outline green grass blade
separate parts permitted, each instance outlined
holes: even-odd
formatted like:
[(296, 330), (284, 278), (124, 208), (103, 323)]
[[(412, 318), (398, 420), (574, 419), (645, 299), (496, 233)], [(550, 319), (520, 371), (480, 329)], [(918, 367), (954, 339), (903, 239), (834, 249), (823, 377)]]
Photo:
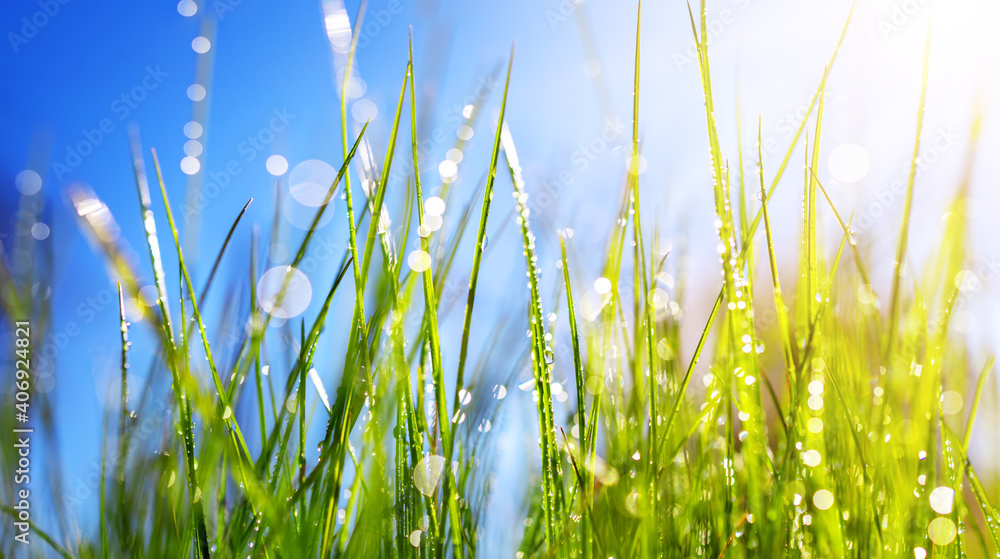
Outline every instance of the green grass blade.
[(575, 303), (574, 301), (566, 249), (565, 235), (560, 234), (561, 259), (567, 303), (567, 309), (573, 355), (577, 405), (577, 419), (579, 436), (579, 455), (582, 460), (583, 472), (577, 467), (575, 459), (570, 455), (578, 479), (579, 493), (585, 517), (581, 523), (581, 554), (584, 559), (591, 557), (591, 524), (593, 520), (590, 502), (592, 498), (592, 474), (590, 464), (586, 403), (585, 390), (585, 376), (581, 353)]
[(761, 149), (761, 125), (758, 121), (758, 138), (757, 142), (760, 183), (759, 198), (761, 202), (761, 212), (763, 217), (769, 263), (772, 280), (772, 287), (786, 369), (786, 385), (791, 392), (794, 379), (794, 374), (797, 367), (794, 350), (796, 346), (788, 317), (788, 309), (783, 298), (778, 272), (768, 206), (768, 198), (764, 180), (763, 157)]
[(234, 438), (234, 442), (244, 458), (248, 463), (252, 464), (253, 460), (247, 448), (238, 423), (235, 418), (225, 389), (220, 379), (197, 301), (197, 293), (194, 288), (184, 260), (177, 229), (173, 217), (169, 201), (158, 160), (154, 149), (153, 159), (168, 221), (178, 254), (179, 267), (191, 301), (193, 315), (195, 319), (212, 376), (213, 381), (219, 397), (219, 413), (229, 428)]
[(507, 72), (496, 134), (494, 140), (491, 156), (474, 250), (472, 266), (469, 282), (469, 288), (464, 315), (457, 373), (456, 378), (456, 397), (454, 401), (458, 402), (457, 393), (464, 385), (464, 377), (473, 310), (486, 237), (486, 228), (492, 200), (497, 169), (499, 153), (501, 145), (502, 125), (505, 116), (506, 106), (515, 47), (512, 47)]
[[(63, 547), (45, 530), (38, 526), (35, 521), (29, 519), (28, 523), (32, 531), (38, 534), (38, 536), (50, 546), (54, 552), (58, 554), (65, 559), (73, 559), (73, 556)], [(5, 504), (0, 504), (0, 511), (2, 511), (11, 517), (12, 521), (19, 521), (19, 516), (17, 511), (13, 508)]]
[(982, 395), (984, 391), (986, 381), (993, 367), (995, 356), (990, 356), (981, 371), (978, 379), (973, 401), (971, 405), (969, 415), (963, 435), (962, 440), (962, 448), (967, 451), (970, 442)]
[(920, 144), (925, 112), (928, 79), (930, 60), (931, 38), (931, 19), (929, 19), (926, 33), (922, 72), (920, 99), (918, 105), (916, 130), (913, 153), (911, 160), (904, 202), (903, 215), (894, 264), (894, 272), (890, 298), (889, 319), (889, 325), (886, 352), (889, 357), (894, 350), (899, 320), (900, 292), (900, 286), (905, 268), (904, 263), (908, 244), (909, 224), (912, 208), (915, 181), (918, 168), (917, 164), (920, 152)]
[(209, 275), (202, 289), (199, 293), (199, 304), (204, 305), (205, 300), (221, 263), (222, 259), (236, 229), (239, 223), (249, 206), (254, 201), (251, 197), (240, 211), (227, 233), (223, 243), (214, 261)]
[[(429, 231), (426, 224), (426, 219), (419, 167), (417, 131), (417, 118), (415, 94), (415, 73), (413, 67), (412, 30), (409, 45), (409, 64), (408, 68), (409, 80), (410, 105), (411, 146), (416, 197), (416, 206), (420, 236), (420, 249), (427, 260), (426, 265), (421, 272), (424, 296), (424, 311), (430, 348), (435, 400), (446, 465), (444, 474), (443, 495), (444, 505), (448, 511), (453, 554), (457, 558), (463, 558), (465, 554), (459, 511), (458, 492), (451, 470), (447, 465), (451, 463), (455, 445), (452, 424), (458, 418), (448, 412), (437, 312), (437, 299), (432, 269), (428, 236), (421, 233)], [(455, 407), (461, 404), (456, 396)]]
[[(127, 322), (121, 283), (117, 285), (119, 309), (121, 349), (120, 410), (118, 435), (119, 449), (116, 461), (117, 465), (116, 474), (119, 484), (119, 505), (123, 510), (127, 510), (126, 495), (126, 465), (129, 449), (129, 438), (131, 433), (128, 427), (130, 420), (130, 413), (128, 407), (128, 390), (127, 375), (129, 367), (128, 358), (128, 349), (131, 344), (128, 339), (129, 323)], [(120, 517), (125, 524), (122, 528), (123, 534), (130, 534), (129, 518), (126, 514)], [(128, 547), (127, 541), (124, 547)]]
[(107, 433), (107, 420), (105, 419), (103, 426), (102, 446), (99, 489), (99, 527), (101, 542), (102, 558), (107, 559), (110, 557), (110, 548), (107, 524), (107, 518), (109, 514), (106, 505), (106, 489), (105, 491), (106, 479), (107, 449), (108, 438)]
[(162, 317), (161, 319), (166, 340), (165, 345), (174, 346), (174, 334), (171, 322), (165, 278), (160, 246), (153, 212), (151, 208), (151, 199), (141, 146), (137, 133), (133, 133), (130, 139), (135, 177), (139, 198), (145, 232), (145, 238), (150, 259), (154, 274), (154, 278), (158, 296), (157, 303)]
[(539, 290), (539, 273), (534, 235), (529, 226), (529, 212), (521, 169), (511, 134), (503, 121), (498, 121), (498, 127), (501, 132), (501, 142), (517, 200), (515, 210), (518, 214), (529, 280), (529, 318), (532, 352), (532, 366), (538, 398), (539, 426), (541, 441), (544, 510), (546, 519), (546, 548), (558, 556), (559, 550), (565, 547), (563, 526), (565, 501), (562, 476), (561, 459), (556, 437), (553, 406), (551, 371), (553, 354), (548, 345), (544, 325), (545, 316), (542, 308)]

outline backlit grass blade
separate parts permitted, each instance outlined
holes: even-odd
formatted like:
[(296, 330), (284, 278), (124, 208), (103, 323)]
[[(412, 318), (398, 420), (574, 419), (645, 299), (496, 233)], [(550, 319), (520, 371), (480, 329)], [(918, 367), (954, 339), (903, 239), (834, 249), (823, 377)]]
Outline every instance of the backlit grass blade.
[[(700, 338), (694, 355), (681, 382), (680, 389), (674, 405), (668, 413), (663, 437), (667, 435), (682, 401), (683, 396), (690, 383), (691, 376), (698, 361), (702, 349), (713, 324), (718, 310), (721, 306), (725, 295), (725, 285), (723, 285), (718, 296), (715, 304)], [(793, 152), (804, 129), (807, 119), (803, 119), (793, 136), (792, 141), (767, 192), (767, 196), (772, 195), (781, 179)], [(841, 33), (830, 60), (826, 67), (826, 73), (830, 70), (837, 55), (851, 21), (857, 3), (854, 2), (843, 27)], [(741, 261), (747, 253), (746, 249), (751, 241), (762, 215), (760, 210), (750, 223), (748, 238), (744, 241), (744, 248), (740, 255)], [(813, 107), (819, 95), (818, 89), (810, 101), (807, 110), (807, 114), (811, 113)], [(689, 14), (693, 31), (698, 38), (693, 15), (689, 6)], [(822, 82), (827, 78), (825, 73)]]
[(817, 181), (810, 169), (817, 170), (819, 160), (825, 99), (825, 82), (821, 85), (816, 117), (811, 159), (805, 167), (806, 172), (804, 200), (805, 209), (803, 234), (804, 246), (804, 258), (801, 264), (803, 284), (805, 288), (804, 296), (801, 300), (807, 304), (802, 306), (808, 317), (815, 315), (820, 281), (819, 277), (818, 216), (816, 205), (817, 197)]
[(590, 460), (585, 390), (586, 384), (581, 352), (576, 311), (570, 277), (569, 267), (566, 250), (565, 235), (561, 233), (560, 238), (561, 259), (567, 303), (567, 310), (573, 356), (576, 391), (577, 420), (579, 436), (579, 456), (582, 461), (579, 468), (573, 454), (569, 452), (578, 480), (578, 492), (581, 503), (581, 508), (586, 516), (581, 523), (581, 547), (582, 557), (586, 559), (591, 556), (591, 525), (593, 520), (590, 502), (592, 498), (592, 473), (589, 464)]
[[(195, 542), (198, 555), (203, 559), (211, 558), (203, 497), (202, 484), (199, 480), (195, 450), (194, 415), (190, 389), (196, 387), (191, 379), (190, 358), (187, 329), (180, 328), (180, 339), (176, 349), (176, 356), (173, 360), (173, 366), (176, 370), (176, 383), (181, 388), (175, 388), (175, 395), (181, 399), (178, 407), (185, 409), (181, 413), (182, 423), (182, 433), (185, 449), (185, 469), (187, 473), (187, 491), (194, 521), (190, 524), (190, 539)], [(186, 297), (180, 296), (179, 324), (186, 324), (187, 318), (184, 301)], [(178, 271), (179, 280), (183, 285), (182, 272)], [(154, 166), (158, 162), (154, 153)]]
[(249, 206), (254, 201), (251, 197), (238, 214), (227, 233), (223, 243), (214, 261), (209, 275), (202, 290), (199, 293), (199, 303), (203, 305), (207, 296), (226, 250), (239, 223)]
[[(46, 530), (39, 526), (35, 520), (29, 519), (28, 523), (32, 532), (37, 535), (51, 547), (53, 551), (65, 559), (73, 559), (73, 556), (52, 537)], [(0, 504), (0, 510), (10, 516), (12, 522), (19, 518), (18, 512), (12, 507), (5, 504)]]
[(721, 291), (710, 312), (706, 325), (703, 329), (684, 375), (680, 381), (676, 396), (664, 423), (665, 427), (661, 436), (665, 438), (669, 436), (671, 428), (684, 400), (684, 396), (691, 382), (695, 369), (698, 364), (706, 344), (716, 317), (723, 305), (724, 295)]
[[(1000, 515), (990, 500), (986, 491), (968, 456), (964, 447), (952, 444), (948, 447), (958, 456), (963, 465), (975, 498), (980, 506), (990, 531), (996, 549), (1000, 549)], [(945, 425), (942, 435), (951, 441), (957, 441), (957, 436)]]
[(758, 169), (760, 180), (760, 189), (758, 195), (761, 202), (761, 212), (763, 216), (770, 269), (772, 280), (772, 286), (780, 334), (787, 373), (786, 378), (786, 385), (791, 392), (792, 386), (792, 376), (797, 366), (794, 351), (796, 346), (790, 326), (788, 316), (788, 310), (783, 298), (778, 272), (768, 206), (768, 197), (765, 185), (761, 136), (761, 124), (759, 119), (758, 124), (757, 146), (758, 150)]
[(973, 400), (970, 409), (969, 415), (962, 439), (962, 447), (967, 451), (970, 443), (974, 425), (984, 389), (986, 385), (986, 381), (993, 367), (995, 356), (990, 356), (987, 360), (979, 375)]
[[(186, 346), (177, 347), (170, 321), (161, 255), (152, 212), (150, 207), (151, 201), (140, 149), (137, 138), (133, 137), (133, 162), (146, 234), (147, 246), (153, 267), (158, 294), (158, 305), (161, 312), (158, 323), (164, 337), (163, 344), (168, 368), (171, 373), (173, 390), (178, 402), (179, 419), (184, 450), (185, 469), (189, 497), (194, 515), (194, 525), (197, 533), (199, 553), (203, 559), (210, 557), (207, 530), (205, 523), (203, 505), (200, 501), (201, 490), (195, 469), (194, 444), (194, 428), (190, 401), (187, 396), (187, 382), (186, 369), (178, 352), (186, 356)], [(181, 328), (182, 338), (185, 329)], [(109, 256), (114, 257), (110, 251)]]
[[(824, 88), (827, 77), (836, 59), (851, 22), (857, 4), (855, 0), (852, 5), (830, 59), (827, 63), (819, 86), (808, 104), (805, 115), (796, 130), (789, 146), (767, 191), (768, 197), (772, 196), (780, 181), (803, 132), (808, 121), (808, 116), (812, 111), (820, 95), (820, 91)], [(756, 231), (762, 216), (759, 209), (750, 223), (748, 239), (744, 244), (748, 245)], [(692, 16), (692, 26), (694, 25)]]
[[(457, 558), (465, 557), (457, 490), (451, 470), (447, 465), (451, 463), (454, 452), (454, 436), (452, 424), (458, 422), (448, 411), (437, 313), (437, 298), (432, 270), (428, 235), (429, 229), (426, 223), (426, 219), (419, 167), (417, 131), (417, 118), (415, 94), (415, 73), (413, 68), (412, 37), (411, 31), (409, 47), (409, 81), (410, 103), (411, 147), (416, 197), (416, 207), (418, 218), (421, 256), (427, 259), (421, 272), (424, 296), (424, 315), (426, 319), (428, 340), (430, 347), (432, 371), (436, 408), (438, 412), (438, 424), (443, 444), (446, 469), (443, 476), (443, 495), (444, 505), (448, 512), (453, 554)], [(456, 396), (455, 403), (456, 407), (461, 404)]]
[(485, 249), (486, 235), (486, 228), (492, 201), (500, 148), (501, 144), (502, 126), (504, 120), (515, 46), (512, 48), (506, 76), (497, 129), (494, 139), (477, 234), (469, 282), (469, 289), (464, 314), (462, 332), (462, 339), (460, 345), (458, 367), (456, 377), (456, 402), (458, 401), (457, 391), (463, 388), (466, 362), (468, 355), (468, 346), (471, 327), (472, 316), (483, 253)]
[(738, 209), (740, 238), (742, 242), (742, 248), (745, 248), (749, 234), (749, 222), (746, 192), (745, 170), (743, 152), (742, 117), (741, 105), (738, 92), (737, 91), (736, 112), (737, 144), (737, 160), (739, 171), (739, 202)]
[[(179, 271), (190, 297), (193, 315), (198, 328), (202, 344), (216, 390), (219, 403), (215, 407), (220, 421), (226, 424), (231, 441), (238, 457), (237, 466), (239, 478), (248, 492), (253, 496), (259, 497), (254, 501), (259, 503), (260, 492), (254, 480), (248, 476), (244, 466), (253, 464), (253, 460), (234, 414), (227, 392), (220, 379), (211, 350), (203, 320), (197, 302), (197, 293), (194, 289), (190, 275), (185, 265), (178, 232), (176, 228), (156, 152), (153, 149), (153, 160), (168, 221), (178, 255)], [(191, 491), (191, 500), (197, 511), (198, 534), (202, 553), (206, 558), (209, 554), (207, 530), (204, 525), (204, 515), (201, 497), (202, 493), (195, 479), (195, 486)], [(188, 378), (188, 373), (180, 376), (182, 382)], [(193, 471), (194, 467), (193, 461), (189, 466)], [(183, 366), (187, 368), (187, 357)]]
[(931, 27), (932, 19), (929, 18), (926, 33), (922, 72), (920, 99), (918, 105), (916, 130), (913, 153), (910, 164), (903, 210), (903, 215), (895, 258), (893, 278), (888, 315), (889, 322), (887, 344), (885, 349), (887, 357), (891, 356), (898, 334), (899, 311), (901, 282), (905, 269), (905, 259), (908, 245), (909, 225), (912, 208), (915, 181), (918, 168), (917, 164), (920, 153), (920, 144), (925, 112), (928, 79), (930, 60), (931, 38)]
[[(121, 348), (120, 408), (118, 435), (119, 448), (116, 462), (117, 466), (115, 474), (119, 483), (119, 506), (126, 510), (126, 465), (129, 449), (129, 438), (131, 434), (128, 426), (130, 422), (130, 414), (128, 406), (128, 351), (130, 344), (128, 336), (129, 325), (127, 321), (121, 284), (117, 285), (119, 308), (119, 313)], [(123, 533), (131, 533), (128, 525), (129, 519), (126, 515), (121, 518), (126, 524), (123, 528)]]
[[(125, 257), (125, 246), (119, 237), (120, 229), (108, 206), (88, 188), (80, 184), (71, 184), (67, 190), (67, 194), (83, 228), (92, 242), (103, 252), (112, 275), (121, 280), (126, 292), (133, 298), (138, 298), (141, 287), (138, 274), (131, 261)], [(164, 318), (142, 307), (143, 316), (154, 322), (159, 330), (162, 326)]]
[(194, 288), (183, 258), (178, 232), (175, 225), (169, 201), (158, 160), (154, 149), (153, 154), (154, 164), (168, 220), (178, 254), (179, 267), (186, 287), (191, 299), (192, 312), (197, 324), (202, 343), (219, 399), (219, 413), (229, 428), (234, 439), (234, 444), (248, 463), (252, 464), (253, 460), (247, 447), (238, 423), (235, 418), (225, 389), (219, 376), (197, 301), (197, 293)]
[[(355, 64), (355, 55), (367, 5), (367, 0), (363, 0), (359, 6), (355, 25), (353, 29), (342, 81), (340, 95), (341, 136), (345, 162), (351, 159), (348, 155), (347, 147), (349, 143), (348, 138), (348, 128), (347, 105), (351, 83), (352, 74)], [(344, 179), (348, 216), (352, 228), (354, 221), (350, 168), (346, 165)], [(360, 276), (359, 272), (360, 260), (357, 253), (355, 233), (352, 233), (351, 248), (356, 271), (355, 276), (356, 281)], [(364, 135), (362, 130), (355, 145), (355, 150)], [(342, 13), (346, 21), (346, 12), (341, 4)], [(327, 17), (332, 17), (328, 12)]]
[[(764, 515), (765, 499), (764, 492), (768, 477), (763, 468), (767, 465), (765, 449), (767, 444), (764, 425), (765, 421), (760, 386), (755, 350), (756, 338), (752, 316), (753, 301), (752, 270), (743, 257), (752, 253), (752, 243), (744, 243), (748, 252), (742, 252), (737, 244), (731, 197), (731, 184), (728, 164), (724, 162), (717, 131), (708, 48), (707, 14), (704, 0), (702, 0), (700, 10), (700, 32), (696, 29), (694, 17), (688, 5), (693, 35), (698, 43), (698, 60), (704, 97), (716, 215), (716, 228), (719, 241), (727, 312), (727, 323), (724, 332), (729, 337), (718, 348), (722, 368), (728, 369), (722, 382), (727, 397), (733, 394), (728, 385), (735, 385), (735, 401), (742, 413), (742, 455), (748, 479), (744, 489), (748, 511), (756, 517)], [(760, 540), (759, 530), (752, 523), (747, 531), (747, 541), (756, 546)], [(731, 514), (726, 514), (724, 520), (725, 532), (730, 534)], [(732, 430), (731, 406), (727, 406), (727, 430)], [(731, 443), (726, 447), (730, 454), (726, 459), (733, 460)], [(731, 512), (732, 504), (727, 500), (726, 511)], [(729, 487), (736, 490), (736, 483), (731, 483)]]
[[(262, 368), (259, 342), (260, 338), (258, 333), (254, 331), (250, 350), (253, 361), (258, 410), (259, 427), (262, 447), (267, 447), (266, 410), (264, 400), (264, 389), (262, 377), (263, 368)], [(252, 233), (248, 260), (249, 266), (249, 286), (250, 290), (249, 309), (251, 324), (261, 323), (262, 316), (257, 304), (257, 282), (258, 274), (257, 259), (259, 239), (259, 229), (255, 227)]]
[(538, 398), (539, 426), (541, 437), (542, 469), (543, 482), (542, 486), (544, 507), (547, 526), (546, 535), (546, 549), (553, 550), (564, 548), (565, 534), (563, 528), (565, 499), (563, 489), (561, 458), (556, 438), (553, 405), (551, 370), (553, 357), (544, 328), (545, 316), (542, 309), (539, 287), (539, 273), (534, 234), (530, 231), (528, 200), (515, 147), (510, 132), (503, 121), (498, 121), (498, 127), (501, 131), (501, 141), (516, 196), (516, 209), (522, 235), (522, 244), (529, 277), (529, 320), (532, 349), (532, 366)]
[(106, 506), (106, 465), (107, 467), (108, 423), (106, 416), (102, 426), (103, 427), (101, 459), (99, 489), (99, 527), (101, 542), (102, 558), (109, 559), (110, 555), (107, 518), (110, 514)]
[(848, 243), (856, 264), (857, 270), (861, 277), (862, 282), (866, 285), (871, 285), (867, 269), (858, 251), (856, 241), (853, 234), (837, 210), (822, 182), (817, 175), (817, 170), (811, 167), (810, 172), (815, 181), (821, 193), (823, 194), (841, 229), (848, 237)]
[(137, 132), (133, 129), (130, 140), (133, 162), (133, 167), (142, 215), (146, 241), (154, 276), (154, 280), (158, 295), (157, 304), (162, 316), (162, 323), (165, 336), (165, 345), (174, 345), (174, 334), (171, 322), (165, 278), (160, 246), (153, 212), (151, 208), (151, 199), (142, 151)]
[[(637, 310), (642, 309), (641, 317), (637, 315), (635, 321), (637, 347), (640, 342), (639, 329), (645, 346), (649, 407), (649, 490), (653, 513), (651, 518), (655, 533), (660, 527), (660, 515), (658, 481), (659, 477), (659, 445), (658, 424), (660, 420), (657, 393), (659, 389), (658, 373), (655, 349), (655, 310), (649, 300), (652, 295), (649, 286), (649, 280), (642, 234), (639, 182), (640, 166), (639, 141), (639, 109), (641, 6), (640, 0), (637, 7), (636, 35), (633, 90), (633, 120), (629, 174), (628, 178), (632, 209), (634, 253), (636, 262), (634, 268), (636, 292)], [(639, 380), (644, 377), (641, 367), (637, 367), (636, 375)], [(652, 544), (655, 548), (659, 543), (659, 536), (654, 536)], [(639, 354), (639, 346), (634, 351)]]
[[(368, 234), (363, 254), (359, 253), (353, 205), (353, 196), (349, 180), (344, 180), (349, 231), (349, 242), (355, 286), (355, 301), (350, 344), (356, 344), (361, 362), (361, 386), (371, 386), (372, 360), (369, 350), (369, 332), (364, 302), (368, 271), (375, 239), (380, 224), (383, 204), (409, 76), (409, 64), (407, 66), (400, 92), (381, 177), (372, 211)], [(341, 382), (342, 390), (338, 390), (338, 398), (333, 407), (334, 411), (324, 439), (329, 444), (332, 436), (336, 454), (328, 468), (332, 470), (327, 491), (329, 496), (325, 515), (321, 554), (325, 555), (330, 549), (333, 525), (339, 495), (346, 438), (356, 418), (358, 404), (356, 397), (358, 386), (353, 386), (355, 370), (347, 374), (353, 354), (350, 350), (345, 357), (345, 374)]]

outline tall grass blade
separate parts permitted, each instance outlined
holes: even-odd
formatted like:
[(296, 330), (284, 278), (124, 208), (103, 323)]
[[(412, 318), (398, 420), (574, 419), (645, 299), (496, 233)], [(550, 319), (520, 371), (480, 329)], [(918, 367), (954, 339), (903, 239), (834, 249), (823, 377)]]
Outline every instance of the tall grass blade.
[(469, 289), (464, 314), (462, 332), (462, 339), (460, 344), (458, 366), (456, 377), (456, 402), (458, 401), (457, 393), (464, 385), (464, 376), (466, 363), (468, 355), (468, 346), (471, 327), (472, 316), (481, 264), (486, 241), (486, 228), (493, 196), (499, 153), (501, 147), (502, 125), (504, 120), (512, 66), (516, 45), (512, 47), (506, 76), (497, 129), (494, 139), (488, 171), (473, 256), (472, 266), (469, 281)]
[(546, 549), (555, 552), (559, 557), (559, 550), (565, 548), (563, 527), (565, 500), (562, 476), (561, 457), (556, 438), (554, 419), (551, 372), (553, 356), (544, 327), (545, 316), (542, 309), (539, 287), (539, 274), (534, 235), (530, 230), (529, 221), (528, 196), (525, 192), (521, 169), (511, 134), (503, 121), (498, 121), (501, 143), (516, 195), (516, 207), (529, 279), (529, 318), (535, 387), (538, 393), (539, 426), (541, 435), (542, 471), (543, 481), (542, 487), (546, 528)]
[(894, 271), (891, 291), (889, 313), (888, 317), (889, 321), (886, 356), (891, 357), (898, 334), (899, 313), (901, 280), (905, 271), (905, 259), (908, 245), (909, 225), (912, 208), (915, 181), (917, 173), (926, 102), (931, 46), (931, 27), (932, 19), (929, 18), (926, 33), (922, 72), (920, 97), (917, 112), (917, 122), (913, 153), (910, 164), (903, 210), (903, 215), (894, 263)]

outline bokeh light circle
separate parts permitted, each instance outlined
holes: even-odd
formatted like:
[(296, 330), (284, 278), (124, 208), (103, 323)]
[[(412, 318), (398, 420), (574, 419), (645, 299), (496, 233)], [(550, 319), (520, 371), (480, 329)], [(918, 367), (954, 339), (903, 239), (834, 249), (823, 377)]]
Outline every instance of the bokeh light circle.
[(280, 176), (286, 173), (288, 169), (288, 162), (282, 155), (272, 155), (266, 160), (265, 167), (270, 174), (276, 176)]
[(187, 95), (190, 100), (195, 101), (199, 101), (203, 100), (206, 96), (207, 92), (204, 86), (196, 83), (188, 87), (187, 91)]
[(292, 266), (278, 266), (268, 270), (260, 279), (257, 286), (258, 300), (260, 307), (269, 314), (277, 318), (286, 319), (294, 317), (305, 311), (311, 301), (312, 295), (311, 284), (305, 274)]
[(289, 176), (289, 186), (291, 195), (300, 203), (307, 206), (316, 207), (323, 205), (330, 188), (336, 178), (336, 170), (327, 163), (320, 160), (312, 159), (300, 162), (292, 169)]
[(200, 137), (203, 133), (203, 129), (201, 124), (195, 121), (190, 121), (184, 125), (183, 129), (185, 136), (191, 139), (196, 139)]
[(200, 156), (203, 150), (203, 145), (197, 140), (188, 140), (184, 145), (183, 150), (185, 154), (189, 156), (196, 157)]
[(192, 48), (196, 53), (203, 54), (209, 51), (211, 47), (211, 43), (209, 39), (203, 36), (199, 36), (192, 40)]
[(50, 229), (47, 224), (41, 222), (37, 222), (31, 226), (31, 234), (34, 239), (39, 240), (44, 240), (48, 238), (50, 234)]
[[(301, 204), (293, 198), (289, 197), (284, 197), (282, 201), (282, 212), (286, 219), (295, 227), (302, 230), (306, 230), (310, 229), (317, 212), (318, 208)], [(320, 229), (329, 223), (335, 214), (335, 204), (333, 199), (327, 205), (319, 221), (316, 225), (316, 229)]]
[(189, 17), (193, 16), (197, 13), (198, 9), (197, 3), (193, 0), (181, 0), (177, 5), (177, 10), (179, 14), (185, 17)]
[(359, 122), (367, 122), (375, 119), (378, 114), (378, 108), (373, 102), (367, 99), (361, 99), (354, 103), (351, 110), (351, 113), (354, 119)]
[(42, 180), (39, 174), (32, 170), (22, 170), (15, 178), (15, 185), (19, 192), (24, 195), (32, 195), (37, 193), (41, 188), (42, 184)]
[(191, 156), (185, 156), (181, 161), (180, 165), (182, 172), (188, 175), (193, 175), (199, 172), (200, 168), (200, 164), (199, 160), (195, 157)]

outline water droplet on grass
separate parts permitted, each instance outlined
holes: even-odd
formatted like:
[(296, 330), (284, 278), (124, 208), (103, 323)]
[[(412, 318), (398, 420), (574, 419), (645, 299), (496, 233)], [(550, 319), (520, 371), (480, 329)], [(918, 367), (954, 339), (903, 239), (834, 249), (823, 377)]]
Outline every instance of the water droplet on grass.
[(672, 347), (670, 343), (664, 338), (659, 341), (656, 348), (658, 356), (665, 361), (670, 361), (674, 359), (674, 352)]
[(957, 534), (956, 526), (950, 518), (944, 517), (938, 517), (930, 522), (928, 529), (928, 536), (935, 544), (943, 546), (952, 542), (955, 538)]
[(289, 187), (291, 196), (302, 205), (313, 207), (318, 207), (323, 205), (330, 188), (336, 178), (337, 172), (332, 166), (321, 160), (312, 159), (300, 162), (293, 168), (288, 176)]
[(834, 497), (833, 493), (825, 489), (820, 489), (813, 495), (813, 504), (820, 510), (827, 510), (834, 505)]
[(290, 266), (279, 266), (269, 269), (260, 279), (257, 286), (259, 303), (262, 309), (276, 318), (287, 319), (298, 315), (305, 311), (311, 301), (312, 293), (311, 285), (307, 277), (299, 270)]
[(415, 466), (413, 474), (413, 479), (415, 487), (425, 496), (432, 496), (439, 482), (445, 466), (445, 461), (444, 457), (436, 455), (429, 455), (424, 458)]
[(407, 258), (407, 262), (410, 268), (415, 272), (420, 273), (425, 271), (430, 267), (431, 261), (429, 254), (423, 250), (417, 249), (410, 253)]
[(594, 283), (594, 288), (597, 293), (604, 295), (609, 294), (612, 288), (612, 282), (607, 278), (603, 277), (599, 277)]
[(939, 486), (932, 491), (929, 497), (929, 504), (932, 509), (939, 514), (944, 515), (948, 515), (952, 513), (955, 494), (955, 490), (950, 487), (943, 486)]

